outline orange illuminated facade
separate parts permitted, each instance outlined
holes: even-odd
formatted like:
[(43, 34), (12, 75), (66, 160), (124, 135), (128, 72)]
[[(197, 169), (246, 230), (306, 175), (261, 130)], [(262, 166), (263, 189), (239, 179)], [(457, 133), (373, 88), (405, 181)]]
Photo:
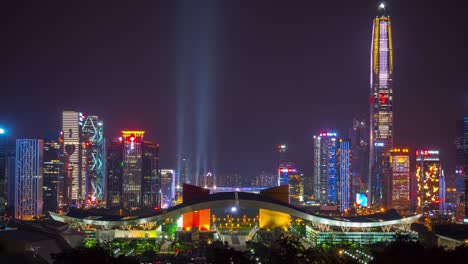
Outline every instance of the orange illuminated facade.
[(419, 212), (430, 213), (435, 213), (439, 211), (439, 205), (441, 201), (440, 196), (440, 168), (439, 151), (435, 150), (416, 150), (416, 170), (417, 192), (417, 208)]
[(399, 210), (406, 210), (410, 209), (410, 169), (409, 148), (392, 148), (390, 151), (390, 160), (392, 172), (392, 208)]
[(210, 209), (206, 209), (202, 210), (196, 210), (192, 212), (185, 213), (182, 215), (183, 221), (183, 230), (187, 231), (191, 231), (193, 227), (198, 227), (198, 230), (202, 230), (205, 231), (210, 230)]

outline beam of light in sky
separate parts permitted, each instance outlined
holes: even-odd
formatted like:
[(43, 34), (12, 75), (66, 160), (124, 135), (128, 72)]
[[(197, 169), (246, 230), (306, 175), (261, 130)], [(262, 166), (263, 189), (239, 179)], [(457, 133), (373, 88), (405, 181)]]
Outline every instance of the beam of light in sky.
[[(195, 165), (195, 184), (200, 185), (199, 176), (205, 174), (208, 170), (212, 141), (214, 133), (213, 128), (213, 107), (216, 77), (215, 68), (216, 36), (216, 9), (213, 2), (206, 5), (202, 5), (189, 2), (183, 2), (181, 8), (182, 15), (178, 17), (181, 24), (178, 33), (177, 87), (178, 91), (177, 108), (177, 154), (178, 164), (177, 168), (179, 175), (181, 168), (181, 159), (190, 156), (194, 157)], [(192, 148), (196, 153), (190, 153)]]

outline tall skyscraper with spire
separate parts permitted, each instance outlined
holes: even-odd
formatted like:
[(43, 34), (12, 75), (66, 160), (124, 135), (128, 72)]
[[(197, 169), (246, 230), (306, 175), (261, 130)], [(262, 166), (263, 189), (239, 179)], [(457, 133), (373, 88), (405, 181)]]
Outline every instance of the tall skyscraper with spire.
[(391, 183), (390, 150), (393, 145), (393, 58), (392, 39), (391, 22), (385, 2), (378, 3), (378, 13), (373, 22), (370, 69), (370, 148), (368, 188), (370, 201), (373, 206), (380, 207), (389, 207), (391, 200)]

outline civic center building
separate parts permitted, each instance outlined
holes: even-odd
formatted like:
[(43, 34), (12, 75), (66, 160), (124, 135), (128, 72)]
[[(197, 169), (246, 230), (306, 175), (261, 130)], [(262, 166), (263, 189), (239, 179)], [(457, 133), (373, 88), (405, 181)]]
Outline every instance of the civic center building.
[(231, 242), (224, 236), (229, 236), (233, 230), (244, 231), (243, 242), (257, 239), (264, 234), (278, 233), (293, 235), (301, 238), (313, 245), (319, 245), (325, 243), (354, 243), (362, 245), (393, 240), (397, 233), (405, 234), (416, 237), (416, 233), (410, 230), (411, 223), (417, 221), (420, 215), (405, 218), (401, 218), (398, 214), (380, 214), (352, 217), (337, 217), (312, 214), (289, 204), (289, 194), (287, 185), (262, 190), (259, 194), (243, 192), (227, 192), (210, 194), (209, 190), (190, 185), (184, 185), (183, 196), (183, 203), (164, 210), (159, 210), (147, 215), (92, 215), (84, 211), (62, 215), (50, 212), (54, 220), (67, 223), (76, 228), (87, 233), (90, 238), (95, 238), (100, 241), (107, 241), (119, 238), (139, 239), (146, 238), (155, 238), (168, 231), (167, 225), (172, 225), (174, 239), (190, 242), (194, 240), (222, 240)]

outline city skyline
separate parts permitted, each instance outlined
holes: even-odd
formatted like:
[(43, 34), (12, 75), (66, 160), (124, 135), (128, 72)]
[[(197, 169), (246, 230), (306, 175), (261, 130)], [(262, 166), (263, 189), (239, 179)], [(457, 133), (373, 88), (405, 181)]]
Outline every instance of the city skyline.
[[(336, 128), (342, 136), (352, 125), (354, 115), (368, 112), (368, 76), (372, 19), (375, 15), (375, 0), (360, 4), (344, 2), (338, 5), (325, 3), (291, 4), (286, 5), (253, 3), (250, 9), (223, 3), (211, 4), (216, 13), (216, 42), (216, 88), (212, 100), (213, 121), (206, 130), (211, 133), (208, 158), (219, 173), (238, 173), (245, 177), (251, 177), (264, 170), (273, 172), (275, 164), (275, 146), (279, 141), (288, 144), (288, 158), (307, 174), (311, 175), (313, 136), (323, 128)], [(4, 30), (10, 40), (1, 44), (3, 49), (11, 51), (4, 56), (8, 65), (0, 84), (5, 87), (1, 101), (0, 123), (9, 130), (9, 141), (15, 138), (43, 138), (48, 131), (60, 131), (61, 110), (75, 109), (98, 114), (106, 123), (106, 137), (110, 140), (123, 129), (144, 129), (151, 140), (161, 144), (161, 167), (175, 168), (177, 153), (177, 77), (175, 73), (178, 41), (171, 32), (183, 23), (197, 21), (197, 6), (178, 3), (155, 5), (144, 12), (137, 8), (126, 11), (118, 4), (102, 14), (105, 4), (94, 11), (70, 6), (56, 6), (43, 15), (35, 15), (39, 22), (35, 26), (19, 12), (25, 8), (13, 7), (15, 18), (9, 17), (14, 31)], [(391, 0), (390, 9), (394, 36), (395, 80), (394, 140), (396, 144), (408, 146), (411, 150), (423, 147), (441, 149), (441, 160), (448, 176), (454, 174), (455, 154), (455, 121), (463, 118), (468, 108), (468, 93), (464, 90), (466, 66), (454, 63), (466, 55), (464, 35), (457, 42), (447, 41), (453, 32), (463, 31), (462, 23), (457, 23), (457, 9), (450, 5), (433, 5), (430, 1), (409, 3)], [(112, 15), (128, 15), (141, 12), (141, 18), (127, 25)], [(61, 10), (72, 11), (80, 18), (97, 26), (94, 31), (77, 19), (59, 14)], [(196, 161), (195, 138), (188, 143), (186, 158)], [(188, 20), (178, 20), (181, 4), (192, 17)], [(71, 99), (63, 86), (80, 92)], [(157, 20), (151, 19), (151, 11), (166, 15)], [(196, 131), (196, 127), (187, 120), (186, 131)], [(117, 55), (120, 48), (136, 56)], [(97, 41), (96, 46), (85, 41), (75, 44), (73, 40)], [(124, 30), (126, 25), (133, 30), (142, 27), (142, 31)], [(38, 7), (30, 6), (24, 9), (32, 11)], [(432, 117), (431, 123), (420, 115)], [(29, 37), (33, 40), (30, 45), (25, 42)], [(431, 38), (430, 47), (427, 41), (428, 34)], [(54, 18), (65, 23), (54, 23)], [(430, 66), (424, 61), (433, 60)], [(63, 49), (53, 49), (59, 44)]]
[(114, 1), (7, 4), (2, 28), (0, 84), (0, 259), (29, 263), (108, 262), (123, 263), (376, 263), (453, 262), (468, 253), (468, 64), (468, 41), (466, 16), (454, 0), (442, 3), (434, 0), (290, 1), (266, 1), (175, 0), (131, 3)]

